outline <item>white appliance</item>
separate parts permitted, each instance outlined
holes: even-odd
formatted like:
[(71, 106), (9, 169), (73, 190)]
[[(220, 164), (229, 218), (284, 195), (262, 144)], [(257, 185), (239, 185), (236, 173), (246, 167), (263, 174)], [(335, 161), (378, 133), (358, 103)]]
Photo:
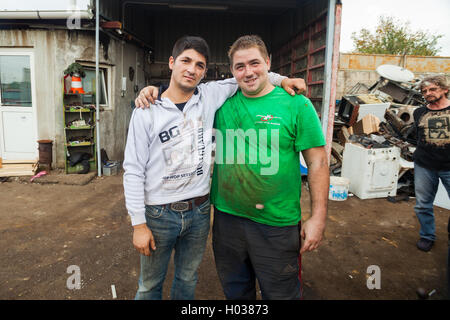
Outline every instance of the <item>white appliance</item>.
[(371, 149), (367, 149), (356, 144), (347, 143), (344, 150), (341, 176), (350, 179), (349, 191), (361, 199), (382, 198), (396, 195), (399, 169), (400, 149), (397, 147)]
[(443, 181), (439, 181), (439, 185), (437, 193), (435, 198), (434, 205), (442, 208), (449, 209), (450, 211), (450, 199), (446, 190), (442, 182)]
[(361, 120), (364, 117), (369, 114), (375, 115), (380, 121), (384, 121), (384, 117), (386, 109), (390, 107), (391, 103), (380, 103), (376, 104), (360, 104), (360, 106), (358, 112), (358, 116), (357, 121)]

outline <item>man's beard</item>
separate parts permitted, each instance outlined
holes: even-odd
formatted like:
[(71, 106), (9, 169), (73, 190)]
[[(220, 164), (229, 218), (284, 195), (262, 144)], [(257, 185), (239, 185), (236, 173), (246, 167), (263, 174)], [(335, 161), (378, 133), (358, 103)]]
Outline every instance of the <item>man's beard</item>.
[(432, 96), (427, 98), (424, 99), (429, 103), (435, 103), (439, 101), (445, 97), (445, 96), (443, 93), (441, 96), (437, 97)]

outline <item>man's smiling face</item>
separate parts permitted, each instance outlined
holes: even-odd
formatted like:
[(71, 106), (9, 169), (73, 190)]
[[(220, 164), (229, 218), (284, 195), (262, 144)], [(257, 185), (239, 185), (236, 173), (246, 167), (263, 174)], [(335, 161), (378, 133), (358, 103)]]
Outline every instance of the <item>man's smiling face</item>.
[(233, 54), (231, 70), (239, 85), (244, 95), (252, 97), (256, 97), (261, 95), (269, 82), (268, 79), (268, 72), (270, 68), (270, 61), (268, 57), (264, 58), (260, 51), (257, 47), (250, 47), (252, 48), (238, 50)]

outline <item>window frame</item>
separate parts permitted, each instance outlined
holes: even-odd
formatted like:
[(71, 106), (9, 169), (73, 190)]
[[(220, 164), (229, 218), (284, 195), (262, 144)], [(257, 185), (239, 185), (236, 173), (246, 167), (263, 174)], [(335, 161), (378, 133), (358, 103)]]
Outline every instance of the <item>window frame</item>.
[(1, 54), (0, 52), (0, 56), (4, 56), (23, 57), (28, 57), (28, 61), (30, 68), (30, 93), (29, 91), (30, 95), (31, 102), (30, 100), (29, 105), (23, 104), (25, 103), (15, 104), (4, 104), (4, 99), (2, 99), (1, 77), (1, 73), (0, 76), (0, 107), (7, 108), (9, 107), (14, 108), (16, 107), (31, 108), (33, 107), (33, 98), (31, 72), (31, 55), (30, 53), (16, 52), (11, 52), (11, 54), (4, 52), (2, 52)]
[[(103, 87), (106, 92), (104, 92), (105, 97), (106, 101), (106, 104), (99, 103), (99, 107), (103, 108), (103, 110), (113, 110), (113, 103), (112, 98), (113, 96), (112, 92), (113, 88), (112, 83), (112, 73), (113, 69), (111, 65), (101, 64), (100, 62), (99, 67), (99, 76), (103, 84)], [(81, 65), (88, 68), (95, 71), (95, 63), (91, 62), (81, 61), (76, 61)], [(95, 100), (94, 103), (95, 105)]]

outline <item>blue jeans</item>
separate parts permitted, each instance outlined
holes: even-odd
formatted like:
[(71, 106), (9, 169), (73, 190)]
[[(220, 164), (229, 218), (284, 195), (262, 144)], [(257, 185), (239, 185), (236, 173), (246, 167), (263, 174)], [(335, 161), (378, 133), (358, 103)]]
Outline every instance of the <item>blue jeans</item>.
[(435, 221), (434, 217), (433, 204), (438, 188), (440, 178), (450, 197), (450, 171), (438, 171), (422, 167), (416, 163), (414, 163), (414, 178), (416, 202), (414, 209), (420, 224), (420, 237), (433, 241), (435, 241)]
[(181, 212), (171, 210), (168, 206), (151, 205), (146, 207), (146, 219), (147, 225), (152, 232), (155, 239), (156, 250), (151, 252), (151, 256), (140, 255), (140, 264), (141, 268), (139, 282), (139, 287), (135, 297), (136, 300), (162, 300), (162, 289), (172, 252), (175, 249), (174, 260), (175, 274), (171, 289), (171, 300), (193, 300), (197, 281), (197, 271), (203, 256), (210, 227), (210, 201), (208, 200), (198, 206), (193, 205), (192, 210)]

